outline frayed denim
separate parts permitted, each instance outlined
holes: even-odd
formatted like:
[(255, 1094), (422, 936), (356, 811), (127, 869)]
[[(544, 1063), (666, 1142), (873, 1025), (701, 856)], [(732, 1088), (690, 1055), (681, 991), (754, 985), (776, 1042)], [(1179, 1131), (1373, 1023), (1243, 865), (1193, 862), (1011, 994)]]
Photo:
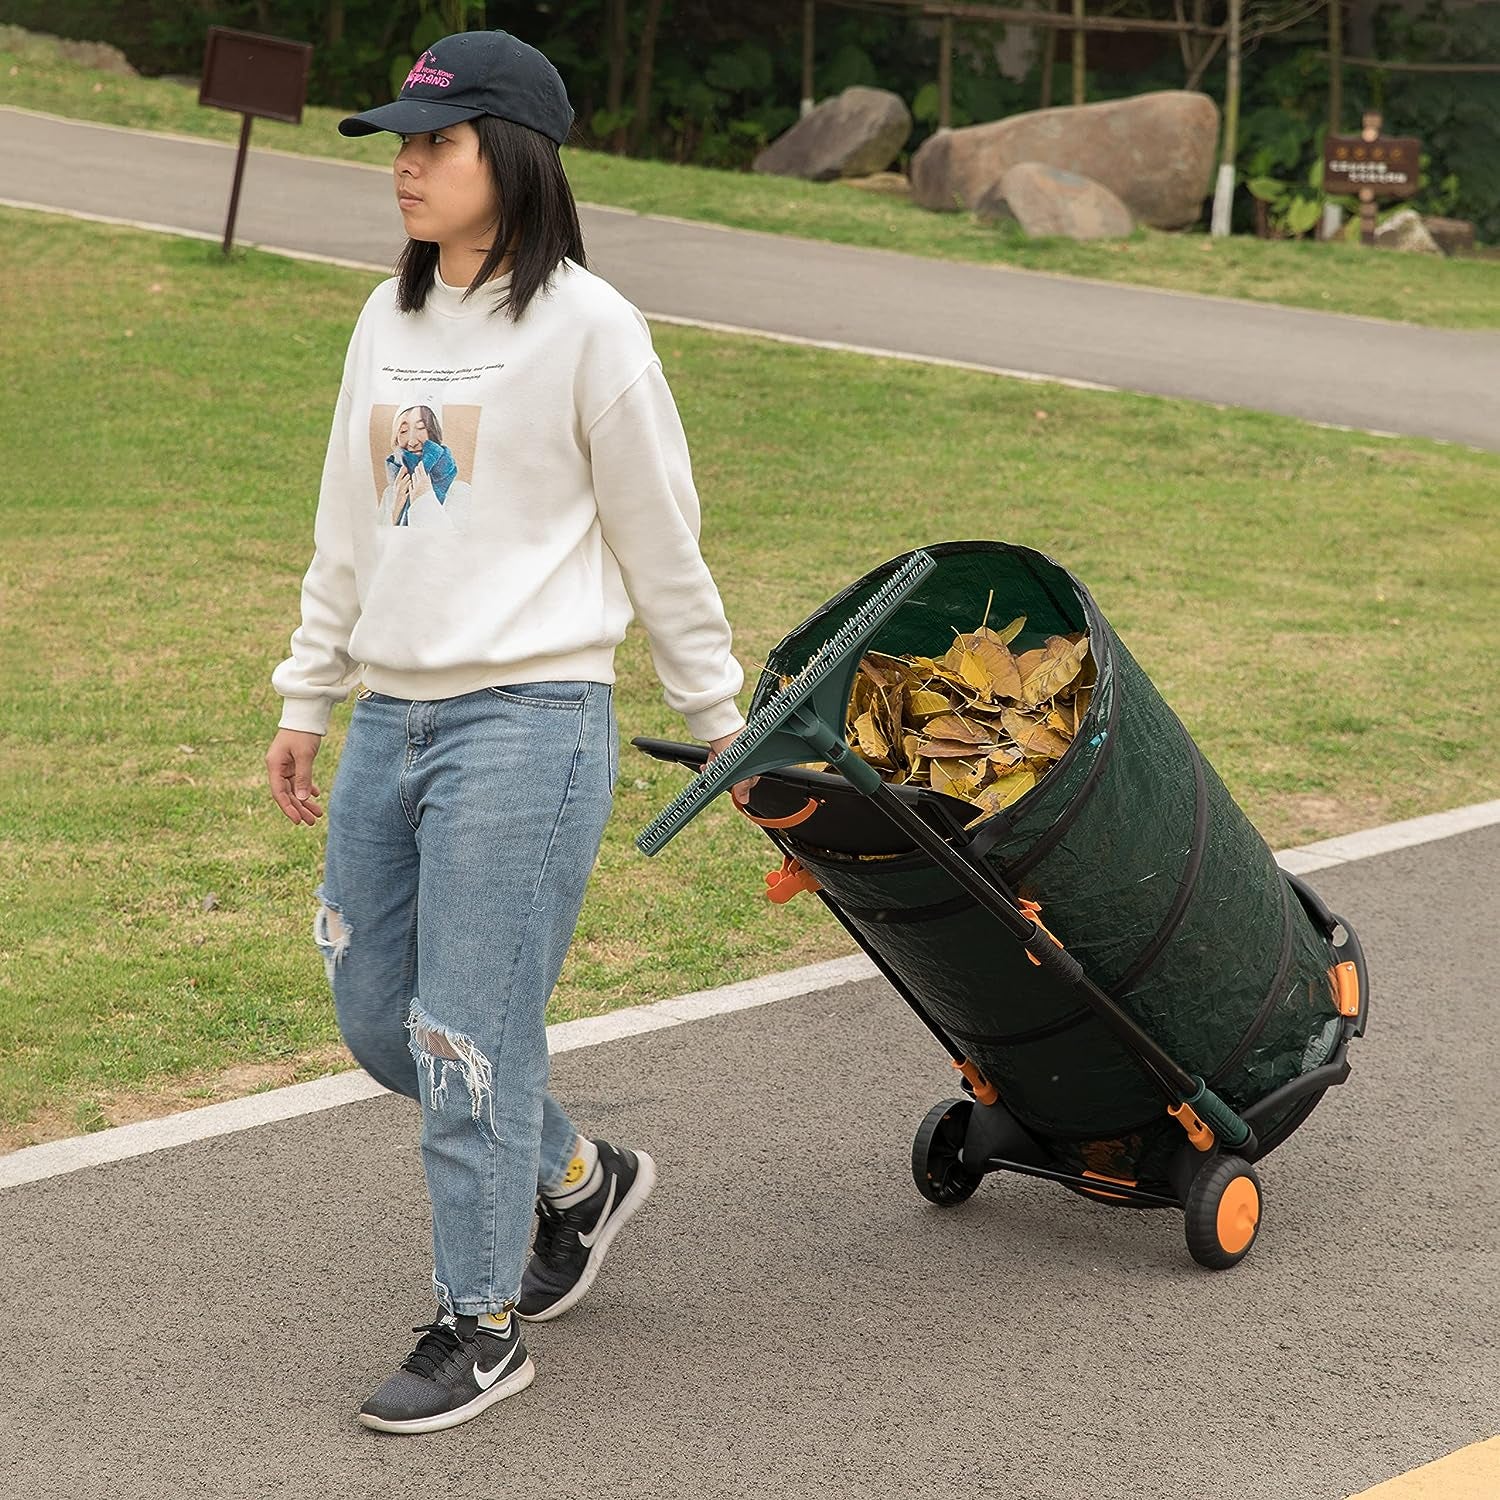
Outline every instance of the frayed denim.
[(579, 1132), (547, 1091), (548, 1061), (544, 1013), (571, 940), (611, 806), (619, 755), (611, 688), (596, 682), (550, 682), (495, 688), (432, 702), (399, 700), (361, 689), (331, 793), (324, 880), (313, 930), (331, 983), (340, 1028), (355, 1058), (381, 1085), (421, 1101), (422, 1151), (433, 1219), (434, 1284), (439, 1304), (458, 1315), (503, 1311), (518, 1295), (537, 1190), (561, 1183)]

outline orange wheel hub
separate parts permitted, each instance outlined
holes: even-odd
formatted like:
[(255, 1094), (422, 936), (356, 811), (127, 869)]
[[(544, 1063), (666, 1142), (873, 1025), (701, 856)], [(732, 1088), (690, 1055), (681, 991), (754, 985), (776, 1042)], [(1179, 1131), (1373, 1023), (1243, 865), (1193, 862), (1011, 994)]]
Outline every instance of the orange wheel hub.
[(1259, 1193), (1254, 1182), (1248, 1177), (1240, 1176), (1233, 1179), (1226, 1187), (1221, 1197), (1217, 1212), (1217, 1235), (1221, 1247), (1227, 1254), (1238, 1254), (1247, 1248), (1254, 1238), (1260, 1211)]

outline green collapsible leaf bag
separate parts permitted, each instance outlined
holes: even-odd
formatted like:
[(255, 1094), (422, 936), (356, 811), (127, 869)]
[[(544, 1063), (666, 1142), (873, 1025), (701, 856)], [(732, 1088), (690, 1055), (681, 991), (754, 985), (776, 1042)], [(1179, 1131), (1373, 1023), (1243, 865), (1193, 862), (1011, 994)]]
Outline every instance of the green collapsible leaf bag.
[[(1099, 675), (1090, 706), (1070, 749), (1032, 792), (964, 837), (1106, 993), (1158, 1044), (1241, 1114), (1328, 1062), (1348, 1036), (1336, 981), (1333, 932), (1289, 879), (1079, 581), (1041, 553), (996, 541), (930, 546), (935, 568), (875, 634), (869, 647), (893, 655), (942, 656), (958, 633), (974, 629), (993, 590), (992, 619), (1027, 616), (1015, 652), (1041, 645), (1048, 636), (1087, 630)], [(997, 1090), (1004, 1105), (1048, 1150), (1059, 1169), (1172, 1190), (1168, 1178), (1184, 1136), (1140, 1062), (1071, 987), (1039, 969), (987, 910), (926, 854), (895, 836), (884, 853), (844, 836), (850, 821), (818, 813), (774, 837), (821, 885), (827, 903), (913, 1004), (953, 1040)], [(897, 557), (829, 601), (774, 649), (754, 696), (751, 718), (906, 561)], [(1257, 1123), (1261, 1156), (1299, 1124), (1319, 1095), (1302, 1095)], [(975, 809), (953, 801), (957, 828)]]

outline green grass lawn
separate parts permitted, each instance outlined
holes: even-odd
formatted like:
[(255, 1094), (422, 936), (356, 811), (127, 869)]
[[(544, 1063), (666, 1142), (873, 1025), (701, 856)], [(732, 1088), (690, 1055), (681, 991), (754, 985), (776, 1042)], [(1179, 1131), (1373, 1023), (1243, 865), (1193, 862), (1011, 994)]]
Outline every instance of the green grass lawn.
[[(1500, 260), (1445, 260), (1364, 250), (1352, 245), (1260, 241), (1247, 236), (1215, 241), (1203, 233), (1172, 234), (1143, 230), (1125, 242), (1081, 244), (1060, 240), (1027, 241), (1018, 231), (986, 228), (967, 214), (932, 214), (905, 202), (845, 187), (613, 157), (570, 149), (563, 153), (575, 193), (583, 201), (649, 213), (917, 254), (1458, 328), (1500, 328)], [(240, 117), (197, 105), (196, 91), (167, 81), (126, 78), (84, 70), (37, 53), (26, 56), (0, 51), (0, 102), (80, 118), (235, 141)], [(392, 158), (392, 137), (343, 138), (334, 127), (344, 111), (311, 107), (299, 127), (257, 120), (252, 139), (257, 146), (384, 165)]]
[[(263, 756), (279, 711), (267, 679), (293, 628), (326, 433), (347, 336), (373, 277), (254, 253), (224, 262), (213, 245), (0, 210), (0, 312), (26, 335), (9, 344), (11, 389), (26, 392), (8, 485), (8, 542), (0, 559), (0, 1145), (15, 1145), (328, 1068), (341, 1054), (310, 925), (323, 834), (288, 825), (264, 790)], [(704, 544), (750, 669), (815, 606), (875, 563), (918, 544), (990, 536), (1037, 546), (1075, 569), (1274, 846), (1493, 797), (1500, 700), (1481, 688), (1498, 640), (1500, 458), (1425, 442), (1369, 439), (1252, 413), (1013, 382), (965, 372), (660, 327), (656, 337), (688, 430), (705, 511)], [(560, 1020), (848, 952), (848, 940), (812, 899), (772, 909), (761, 894), (772, 846), (719, 801), (653, 862), (636, 854), (631, 839), (681, 783), (681, 773), (626, 749), (616, 812), (552, 1016)], [(634, 632), (619, 658), (621, 732), (682, 738)], [(326, 790), (348, 710), (343, 709), (319, 765)]]

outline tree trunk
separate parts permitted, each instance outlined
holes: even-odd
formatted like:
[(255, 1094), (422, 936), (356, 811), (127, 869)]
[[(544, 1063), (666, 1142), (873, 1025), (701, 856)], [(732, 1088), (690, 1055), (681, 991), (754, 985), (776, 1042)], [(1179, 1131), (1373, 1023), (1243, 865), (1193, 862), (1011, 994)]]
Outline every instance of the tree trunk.
[(336, 46), (342, 42), (345, 28), (345, 0), (328, 0), (325, 22), (325, 42), (331, 46)]
[[(1058, 28), (1053, 26), (1047, 28), (1044, 37), (1041, 70), (1039, 107), (1044, 109), (1052, 107), (1055, 66), (1057, 49)], [(1059, 10), (1062, 0), (1052, 0), (1052, 7), (1054, 14)]]
[[(606, 9), (608, 60), (605, 107), (608, 113), (617, 117), (623, 108), (626, 61), (628, 39), (626, 0), (607, 0)], [(617, 126), (612, 133), (610, 145), (615, 154), (623, 154), (626, 144), (626, 133), (623, 126)]]
[(1343, 109), (1343, 66), (1342, 7), (1341, 0), (1330, 0), (1328, 9), (1329, 93), (1329, 134), (1341, 133)]
[(1374, 15), (1379, 0), (1348, 0), (1347, 8), (1348, 18), (1347, 38), (1349, 54), (1369, 57), (1375, 54)]
[(629, 130), (629, 144), (632, 153), (638, 152), (644, 139), (649, 114), (654, 64), (654, 52), (664, 0), (646, 0), (645, 10), (635, 78), (634, 111)]
[[(1086, 97), (1086, 33), (1082, 28), (1071, 31), (1072, 62), (1072, 102), (1075, 107), (1084, 105)], [(1085, 18), (1085, 0), (1073, 0), (1072, 9), (1074, 18), (1081, 21)]]

